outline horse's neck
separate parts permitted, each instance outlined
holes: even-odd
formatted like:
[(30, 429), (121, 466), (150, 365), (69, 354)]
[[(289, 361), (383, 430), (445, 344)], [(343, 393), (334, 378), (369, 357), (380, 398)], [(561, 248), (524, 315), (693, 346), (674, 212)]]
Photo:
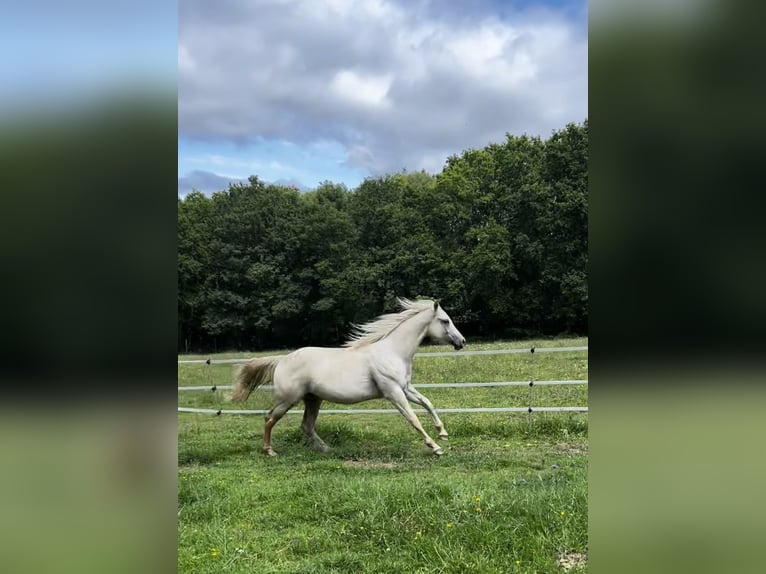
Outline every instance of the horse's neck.
[(381, 341), (380, 343), (385, 345), (393, 352), (411, 362), (413, 357), (425, 336), (427, 329), (432, 317), (430, 311), (424, 311), (406, 321), (396, 328), (395, 332)]

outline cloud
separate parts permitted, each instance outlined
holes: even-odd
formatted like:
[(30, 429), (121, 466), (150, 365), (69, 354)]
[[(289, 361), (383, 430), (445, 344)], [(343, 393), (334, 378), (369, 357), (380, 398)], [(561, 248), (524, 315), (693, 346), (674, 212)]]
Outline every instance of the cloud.
[(343, 70), (336, 73), (331, 83), (331, 89), (335, 91), (338, 97), (354, 103), (372, 107), (384, 107), (391, 103), (386, 97), (391, 85), (392, 73), (381, 76), (364, 76), (352, 70)]
[[(212, 172), (201, 170), (196, 170), (183, 177), (178, 177), (178, 196), (183, 197), (194, 190), (202, 192), (208, 196), (215, 192), (227, 190), (230, 184), (237, 183), (243, 183), (247, 184), (247, 179), (224, 176)], [(296, 178), (281, 178), (273, 181), (263, 181), (266, 183), (288, 187), (293, 187), (303, 192), (309, 191), (309, 188)]]
[(293, 187), (297, 189), (302, 192), (310, 191), (310, 188), (306, 186), (300, 181), (294, 178), (282, 178), (269, 182), (265, 182), (285, 187)]
[(183, 177), (178, 177), (178, 196), (184, 196), (193, 190), (197, 190), (209, 195), (216, 191), (227, 190), (230, 183), (235, 183), (245, 181), (245, 180), (223, 176), (211, 172), (200, 170), (196, 170)]
[(504, 139), (505, 133), (546, 135), (570, 122), (579, 122), (587, 118), (587, 40), (585, 26), (567, 11), (539, 8), (517, 13), (492, 11), (490, 4), (475, 3), (488, 10), (468, 13), (456, 3), (332, 0), (265, 0), (249, 2), (187, 0), (179, 5), (179, 137), (191, 140), (245, 143), (258, 139), (276, 139), (306, 146), (318, 141), (335, 142), (345, 150), (345, 164), (375, 174), (407, 170), (439, 171), (448, 155)]

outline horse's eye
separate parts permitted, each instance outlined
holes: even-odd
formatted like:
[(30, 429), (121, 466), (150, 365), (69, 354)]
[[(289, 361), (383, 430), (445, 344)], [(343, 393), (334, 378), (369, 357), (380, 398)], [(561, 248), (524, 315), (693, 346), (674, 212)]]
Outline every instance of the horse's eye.
[(440, 319), (440, 322), (445, 325), (448, 325), (449, 321), (445, 319)]

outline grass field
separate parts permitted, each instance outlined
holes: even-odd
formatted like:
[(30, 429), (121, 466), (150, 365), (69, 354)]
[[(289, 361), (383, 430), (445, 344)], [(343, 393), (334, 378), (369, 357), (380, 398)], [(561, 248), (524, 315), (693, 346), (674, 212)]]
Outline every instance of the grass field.
[[(263, 417), (179, 413), (178, 534), (178, 572), (340, 573), (513, 572), (586, 572), (587, 566), (587, 413), (535, 413), (531, 421), (526, 413), (445, 413), (442, 417), (451, 438), (440, 442), (446, 454), (437, 459), (399, 415), (324, 415), (320, 412), (318, 432), (333, 450), (325, 455), (308, 449), (299, 430), (300, 416), (290, 413), (275, 427), (273, 444), (280, 456), (273, 459), (260, 454)], [(587, 379), (587, 351), (415, 359), (413, 383)], [(422, 389), (437, 408), (464, 407), (527, 406), (529, 387), (457, 389)], [(270, 407), (270, 393), (257, 390), (243, 407), (226, 404), (222, 391), (179, 392), (179, 406), (261, 409)], [(179, 385), (231, 385), (232, 365), (179, 365)], [(587, 405), (587, 386), (534, 387), (534, 405)], [(469, 349), (587, 345), (586, 338), (469, 345)], [(354, 408), (391, 408), (385, 401), (369, 401)], [(424, 427), (432, 433), (431, 419), (420, 414)], [(442, 347), (423, 347), (422, 351), (449, 350)], [(255, 355), (219, 354), (215, 358)], [(326, 402), (323, 408), (343, 408)]]

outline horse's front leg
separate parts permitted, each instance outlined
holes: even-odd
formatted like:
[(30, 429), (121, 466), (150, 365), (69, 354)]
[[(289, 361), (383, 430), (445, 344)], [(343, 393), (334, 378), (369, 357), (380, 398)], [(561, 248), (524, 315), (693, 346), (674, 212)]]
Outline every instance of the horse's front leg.
[(405, 394), (408, 400), (425, 408), (431, 417), (437, 429), (440, 438), (444, 440), (448, 439), (448, 434), (436, 411), (428, 398), (417, 391), (412, 384), (412, 363), (407, 364), (406, 377), (406, 383), (404, 387)]
[(421, 435), (426, 445), (430, 447), (435, 455), (443, 455), (443, 450), (428, 434), (422, 426), (417, 416), (408, 403), (404, 390), (396, 383), (386, 385), (382, 385), (381, 391), (386, 399), (393, 403), (396, 408), (402, 415)]
[(406, 397), (409, 401), (419, 405), (426, 409), (432, 419), (441, 439), (445, 440), (449, 437), (445, 427), (429, 399), (420, 393), (413, 387), (409, 384), (404, 390)]

